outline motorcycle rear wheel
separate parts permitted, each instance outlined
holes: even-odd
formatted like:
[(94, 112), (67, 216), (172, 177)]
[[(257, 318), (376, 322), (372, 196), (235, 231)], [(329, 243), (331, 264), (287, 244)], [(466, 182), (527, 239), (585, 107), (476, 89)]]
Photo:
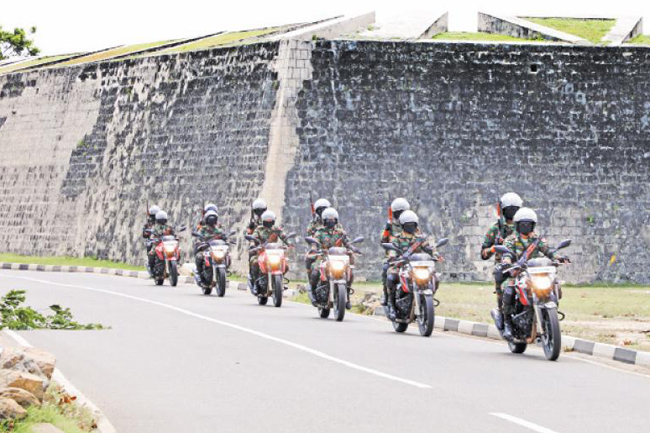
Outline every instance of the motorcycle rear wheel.
[(334, 314), (336, 321), (343, 321), (345, 315), (347, 296), (347, 287), (343, 284), (336, 284), (334, 287)]
[(542, 309), (542, 319), (543, 323), (542, 326), (545, 332), (542, 338), (543, 349), (547, 360), (554, 361), (558, 359), (561, 349), (561, 334), (558, 316), (556, 309)]
[(281, 307), (282, 303), (283, 295), (283, 275), (273, 275), (272, 278), (273, 303), (275, 307)]
[(169, 262), (170, 268), (170, 276), (169, 274), (170, 282), (171, 286), (176, 287), (178, 283), (178, 275), (177, 262), (175, 261), (171, 261)]
[(395, 332), (402, 333), (406, 331), (409, 325), (408, 323), (396, 322), (392, 322)]
[(429, 337), (432, 333), (434, 326), (435, 315), (432, 296), (422, 296), (420, 304), (420, 310), (418, 318), (417, 318), (419, 330), (421, 335), (425, 337)]
[(225, 295), (226, 289), (226, 273), (224, 268), (217, 268), (217, 285), (216, 292), (219, 297), (223, 297)]

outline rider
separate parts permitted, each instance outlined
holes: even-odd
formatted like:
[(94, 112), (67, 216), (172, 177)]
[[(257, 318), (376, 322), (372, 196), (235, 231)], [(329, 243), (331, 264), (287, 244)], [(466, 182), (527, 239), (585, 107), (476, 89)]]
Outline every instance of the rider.
[(198, 233), (201, 237), (196, 246), (195, 251), (195, 262), (197, 270), (197, 274), (202, 278), (204, 269), (204, 262), (203, 251), (207, 246), (207, 242), (214, 239), (221, 239), (225, 241), (227, 240), (227, 236), (218, 223), (218, 213), (214, 210), (211, 209), (206, 212), (204, 216), (204, 224), (198, 231)]
[[(514, 225), (513, 218), (524, 202), (519, 195), (513, 192), (505, 193), (500, 199), (499, 204), (500, 213), (499, 220), (492, 225), (485, 235), (481, 250), (481, 259), (487, 260), (494, 255), (496, 266), (501, 262), (501, 255), (495, 252), (495, 246), (503, 243), (514, 231)], [(502, 285), (505, 280), (505, 278), (497, 266), (494, 273), (495, 283), (495, 291), (497, 295), (497, 308), (494, 312), (496, 319), (496, 325), (499, 330), (503, 330), (503, 317), (502, 304), (503, 294)]]
[[(149, 208), (147, 220), (142, 230), (142, 237), (148, 241), (151, 237), (152, 229), (155, 223), (155, 218), (157, 213), (161, 210), (159, 206), (154, 205)], [(146, 242), (147, 254), (149, 254), (152, 247), (152, 242)], [(147, 269), (150, 275), (152, 274), (152, 270), (147, 265)]]
[[(167, 224), (168, 220), (167, 212), (161, 210), (156, 213), (155, 218), (155, 224), (151, 230), (151, 239), (159, 239), (165, 236), (173, 235), (175, 234), (172, 226)], [(155, 252), (155, 248), (151, 248), (149, 252), (149, 268), (153, 270), (155, 263), (156, 256)]]
[(205, 206), (203, 212), (203, 216), (202, 218), (197, 225), (196, 230), (197, 232), (201, 230), (203, 226), (205, 226), (206, 222), (205, 219), (208, 212), (212, 210), (213, 211), (217, 213), (218, 213), (218, 211), (217, 207), (214, 203), (210, 203), (206, 205)]
[[(435, 246), (430, 244), (427, 239), (423, 236), (418, 228), (419, 218), (412, 210), (407, 210), (401, 213), (399, 220), (401, 231), (399, 235), (393, 237), (391, 243), (401, 251), (403, 256), (410, 256), (411, 254), (424, 252), (433, 256), (437, 254)], [(395, 320), (395, 311), (396, 289), (399, 279), (399, 264), (392, 263), (398, 259), (396, 251), (389, 251), (390, 255), (388, 260), (389, 266), (387, 273), (386, 285), (388, 290), (388, 294), (389, 320)]]
[[(532, 209), (523, 207), (514, 215), (515, 232), (509, 236), (504, 245), (513, 253), (511, 254), (504, 254), (502, 261), (502, 265), (498, 266), (499, 271), (521, 258), (524, 253), (528, 253), (528, 258), (534, 258), (543, 255), (551, 259), (558, 259), (566, 262), (566, 258), (560, 256), (555, 252), (551, 250), (545, 238), (538, 236), (534, 231), (537, 221), (537, 215)], [(517, 270), (510, 275), (503, 297), (503, 303), (504, 325), (503, 337), (509, 340), (512, 338), (512, 315), (515, 310), (515, 293), (514, 280)]]
[[(319, 198), (314, 204), (315, 212), (314, 217), (307, 227), (306, 232), (306, 236), (310, 237), (314, 237), (317, 231), (323, 227), (323, 223), (322, 216), (323, 211), (331, 206), (330, 202), (324, 198)], [(307, 275), (307, 281), (309, 282), (311, 278), (311, 271), (315, 258), (307, 254), (305, 259), (305, 263)]]
[[(268, 242), (276, 242), (281, 239), (287, 246), (291, 246), (289, 243), (284, 230), (279, 226), (275, 226), (276, 218), (275, 213), (270, 210), (266, 210), (261, 216), (260, 220), (262, 224), (255, 229), (252, 236), (259, 241), (256, 243), (251, 243), (251, 248), (259, 245), (263, 245)], [(259, 272), (260, 270), (258, 260), (259, 252), (256, 251), (250, 254), (249, 263), (250, 268), (249, 279), (249, 283), (251, 288), (255, 289), (255, 283), (259, 277)], [(287, 265), (285, 273), (289, 270)]]
[(267, 205), (263, 199), (259, 198), (253, 201), (251, 211), (251, 218), (248, 226), (247, 227), (247, 234), (252, 235), (256, 228), (262, 225), (261, 218), (262, 214), (267, 210)]
[[(402, 198), (395, 198), (390, 206), (392, 218), (387, 221), (385, 228), (382, 232), (380, 243), (391, 243), (396, 236), (399, 236), (402, 230), (399, 220), (401, 214), (405, 211), (410, 210), (410, 205), (406, 199)], [(390, 256), (389, 251), (386, 251), (386, 256), (387, 260), (382, 267), (382, 280), (383, 294), (381, 302), (383, 306), (387, 305), (387, 289), (386, 284), (387, 272), (389, 265), (388, 259)]]
[[(324, 225), (314, 233), (312, 237), (318, 241), (323, 251), (327, 250), (332, 247), (337, 247), (342, 246), (348, 248), (350, 244), (346, 233), (339, 221), (339, 216), (337, 211), (333, 207), (329, 207), (321, 211), (321, 218)], [(308, 291), (310, 298), (314, 302), (312, 291), (313, 289), (317, 287), (320, 276), (320, 265), (322, 261), (322, 256), (317, 253), (319, 247), (312, 243), (311, 249), (307, 254), (307, 261), (310, 263), (311, 271), (309, 278), (310, 285), (312, 290)], [(348, 299), (346, 303), (346, 308), (350, 309), (349, 293), (353, 278), (352, 274), (347, 286), (348, 292)], [(350, 254), (350, 265), (354, 263), (352, 254)]]

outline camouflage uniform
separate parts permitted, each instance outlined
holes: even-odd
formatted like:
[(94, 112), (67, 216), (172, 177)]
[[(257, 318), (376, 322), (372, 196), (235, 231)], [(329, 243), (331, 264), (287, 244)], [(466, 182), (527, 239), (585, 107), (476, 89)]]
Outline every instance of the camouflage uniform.
[(254, 214), (250, 221), (248, 226), (247, 227), (247, 234), (252, 235), (258, 227), (262, 226), (261, 216)]
[[(306, 230), (307, 236), (316, 238), (318, 231), (325, 228), (325, 227), (320, 217), (317, 217), (310, 222)], [(312, 269), (315, 258), (308, 253), (305, 260), (305, 265), (308, 275), (308, 280), (310, 277), (311, 269)], [(345, 233), (341, 224), (337, 222), (335, 228), (340, 230)]]
[[(227, 240), (227, 237), (223, 229), (219, 226), (212, 226), (205, 224), (198, 230), (198, 234), (203, 237), (207, 241), (214, 239), (218, 239)], [(201, 277), (204, 269), (204, 257), (203, 252), (204, 248), (199, 247), (205, 242), (198, 240), (195, 246), (195, 262), (198, 273)]]
[[(271, 228), (268, 228), (263, 225), (259, 225), (254, 231), (252, 235), (254, 237), (260, 241), (258, 245), (262, 245), (268, 242), (276, 242), (280, 240), (288, 245), (285, 232), (281, 227), (275, 225)], [(259, 266), (258, 261), (259, 251), (249, 255), (250, 273), (254, 280), (258, 279), (259, 271)], [(288, 265), (286, 270), (288, 271)]]
[[(495, 265), (501, 263), (501, 254), (490, 252), (485, 256), (483, 255), (483, 251), (496, 245), (501, 244), (515, 231), (514, 223), (508, 223), (507, 221), (502, 223), (498, 222), (494, 223), (489, 229), (485, 236), (481, 249), (481, 257), (483, 260), (487, 260), (494, 255), (495, 257)], [(502, 285), (505, 279), (502, 273), (497, 268), (494, 273), (495, 283), (495, 289), (497, 296), (497, 306), (500, 312), (501, 311), (503, 294)]]
[[(380, 243), (392, 243), (393, 239), (398, 236), (402, 233), (402, 228), (400, 223), (398, 219), (392, 217), (392, 220), (390, 221), (382, 232), (381, 236)], [(387, 274), (389, 266), (388, 260), (382, 265), (382, 283), (384, 291), (384, 295), (386, 296), (386, 284)], [(386, 250), (386, 259), (390, 258), (390, 251)], [(385, 303), (385, 296), (381, 303)]]
[[(506, 239), (505, 246), (514, 253), (515, 257), (506, 256), (502, 259), (504, 264), (510, 264), (522, 257), (524, 253), (537, 239), (541, 239), (531, 254), (530, 259), (543, 256), (553, 259), (558, 255), (551, 250), (545, 238), (541, 238), (534, 232), (530, 233), (526, 239), (522, 238), (518, 232), (515, 232)], [(515, 311), (514, 301), (514, 278), (508, 278), (507, 287), (503, 299), (503, 313), (507, 319)]]
[(324, 227), (323, 223), (320, 217), (316, 217), (310, 222), (306, 230), (306, 235), (310, 237), (314, 237), (315, 236), (317, 231), (322, 228)]

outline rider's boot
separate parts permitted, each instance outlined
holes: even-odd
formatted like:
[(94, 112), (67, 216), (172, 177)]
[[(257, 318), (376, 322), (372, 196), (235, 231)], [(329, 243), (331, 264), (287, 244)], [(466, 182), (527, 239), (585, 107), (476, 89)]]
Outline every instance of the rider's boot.
[(497, 308), (496, 308), (491, 311), (491, 315), (494, 321), (496, 326), (499, 331), (503, 331), (504, 329), (504, 317), (502, 311), (501, 311)]
[(387, 306), (388, 302), (388, 298), (387, 285), (386, 287), (387, 281), (386, 283), (387, 277), (387, 265), (385, 264), (382, 271), (382, 284), (383, 294), (380, 303), (383, 306)]
[(389, 320), (394, 321), (396, 318), (396, 306), (395, 308), (396, 298), (395, 292), (394, 290), (390, 290), (388, 294), (388, 314), (387, 316)]
[(504, 326), (503, 337), (507, 340), (512, 340), (513, 336), (512, 321), (511, 317), (508, 314), (504, 319)]
[(311, 272), (307, 270), (307, 282), (306, 286), (308, 295), (312, 305), (316, 307), (316, 301), (313, 293), (314, 287), (312, 284), (312, 279)]

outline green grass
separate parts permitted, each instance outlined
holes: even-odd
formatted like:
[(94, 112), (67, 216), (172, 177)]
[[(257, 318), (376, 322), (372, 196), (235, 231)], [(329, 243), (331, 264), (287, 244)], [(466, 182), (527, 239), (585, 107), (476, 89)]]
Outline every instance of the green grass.
[(75, 56), (75, 54), (69, 54), (65, 55), (60, 55), (41, 57), (25, 62), (20, 62), (2, 67), (0, 67), (0, 74), (7, 73), (23, 69), (28, 67), (32, 67), (64, 59), (70, 57)]
[(617, 20), (611, 19), (582, 19), (560, 18), (532, 18), (524, 17), (525, 20), (580, 37), (596, 44), (600, 43), (602, 39), (614, 25)]
[(432, 39), (435, 40), (464, 41), (474, 41), (519, 42), (543, 42), (543, 40), (537, 39), (527, 39), (514, 37), (507, 35), (479, 32), (445, 32), (433, 36)]
[(160, 53), (169, 53), (184, 52), (205, 49), (223, 45), (269, 34), (279, 30), (283, 27), (273, 27), (262, 29), (245, 31), (229, 32), (201, 39), (185, 44), (173, 47), (159, 52)]
[(141, 271), (146, 269), (143, 267), (130, 265), (123, 263), (107, 260), (101, 260), (91, 257), (83, 257), (83, 258), (64, 256), (47, 256), (43, 257), (35, 256), (29, 256), (7, 253), (0, 253), (0, 262), (20, 263), (44, 265), (76, 266), (91, 267), (112, 268)]
[(0, 426), (0, 431), (16, 433), (31, 433), (34, 425), (41, 423), (49, 423), (66, 433), (82, 433), (94, 431), (92, 428), (94, 421), (93, 417), (89, 410), (80, 406), (73, 402), (62, 402), (62, 397), (65, 401), (67, 395), (63, 393), (59, 385), (54, 382), (52, 382), (45, 394), (43, 405), (40, 407), (32, 406), (27, 409), (28, 416), (21, 421), (16, 421), (11, 429), (8, 426), (12, 421), (4, 421)]
[(55, 65), (56, 67), (63, 66), (68, 66), (80, 64), (105, 60), (120, 56), (126, 55), (130, 53), (135, 53), (167, 44), (173, 42), (173, 40), (169, 40), (165, 41), (162, 41), (123, 46), (103, 51), (80, 57)]
[(627, 44), (650, 45), (650, 35), (637, 35), (636, 37), (626, 42), (626, 44)]

